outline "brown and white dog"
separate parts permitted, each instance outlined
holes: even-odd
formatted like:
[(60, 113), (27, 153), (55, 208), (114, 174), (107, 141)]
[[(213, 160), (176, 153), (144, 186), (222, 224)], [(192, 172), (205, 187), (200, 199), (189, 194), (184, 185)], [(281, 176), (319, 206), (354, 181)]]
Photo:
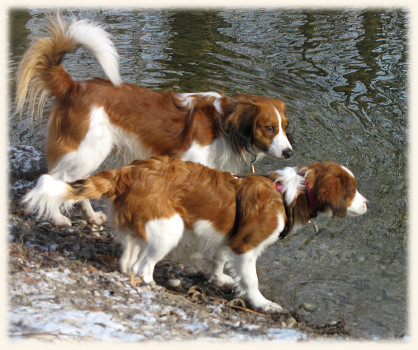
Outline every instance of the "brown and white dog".
[[(240, 178), (230, 173), (212, 169), (194, 162), (187, 162), (165, 156), (136, 161), (117, 170), (106, 170), (86, 179), (71, 183), (55, 180), (51, 175), (42, 175), (39, 181), (43, 193), (41, 203), (34, 197), (28, 196), (26, 200), (29, 210), (48, 217), (59, 207), (69, 207), (72, 203), (88, 198), (108, 197), (112, 205), (113, 224), (121, 236), (125, 248), (119, 264), (123, 273), (133, 272), (148, 283), (153, 282), (154, 265), (179, 244), (180, 240), (191, 238), (184, 233), (193, 233), (202, 246), (210, 245), (217, 252), (211, 279), (219, 284), (233, 283), (252, 307), (267, 312), (282, 311), (281, 306), (264, 298), (258, 288), (256, 261), (261, 252), (269, 245), (288, 234), (293, 227), (302, 225), (318, 214), (332, 215), (338, 217), (349, 215), (361, 215), (367, 212), (368, 201), (356, 190), (356, 181), (351, 171), (344, 167), (331, 162), (315, 163), (304, 167), (286, 168), (261, 177), (257, 175)], [(225, 262), (231, 269), (233, 278), (224, 273)]]
[[(18, 71), (17, 94), (17, 110), (22, 112), (28, 96), (29, 111), (32, 116), (38, 101), (38, 111), (42, 112), (46, 99), (55, 97), (48, 122), (47, 137), (47, 154), (49, 174), (57, 180), (74, 181), (88, 176), (96, 170), (113, 149), (117, 151), (124, 165), (136, 159), (142, 159), (155, 155), (164, 155), (197, 162), (226, 171), (240, 171), (243, 165), (253, 163), (267, 154), (276, 158), (289, 158), (294, 152), (286, 134), (287, 121), (284, 102), (273, 98), (252, 96), (244, 94), (229, 98), (216, 92), (193, 93), (179, 93), (154, 91), (122, 82), (119, 74), (118, 55), (107, 33), (101, 28), (87, 21), (75, 21), (70, 24), (58, 17), (51, 19), (46, 36), (35, 39), (22, 58)], [(98, 61), (109, 80), (98, 78), (77, 82), (66, 72), (61, 64), (65, 54), (73, 51), (82, 46), (90, 51)], [(81, 205), (88, 220), (99, 225), (106, 220), (106, 215), (94, 212), (88, 200), (83, 200)], [(57, 225), (71, 225), (71, 221), (57, 211), (51, 214), (51, 220)], [(41, 200), (37, 186), (31, 191), (31, 196), (36, 196)]]

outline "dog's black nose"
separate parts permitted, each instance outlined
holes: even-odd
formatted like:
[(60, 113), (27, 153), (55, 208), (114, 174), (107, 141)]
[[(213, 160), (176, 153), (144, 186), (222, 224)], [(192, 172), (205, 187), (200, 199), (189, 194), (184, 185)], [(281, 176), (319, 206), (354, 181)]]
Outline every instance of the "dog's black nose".
[(283, 157), (286, 158), (290, 158), (293, 154), (293, 150), (289, 148), (288, 148), (282, 151), (282, 153)]

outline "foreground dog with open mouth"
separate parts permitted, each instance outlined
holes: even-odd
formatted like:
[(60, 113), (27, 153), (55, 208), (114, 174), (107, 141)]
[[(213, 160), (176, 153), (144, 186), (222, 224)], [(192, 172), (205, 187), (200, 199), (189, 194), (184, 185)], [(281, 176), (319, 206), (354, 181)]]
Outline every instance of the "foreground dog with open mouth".
[[(216, 92), (192, 93), (180, 93), (152, 91), (138, 86), (122, 82), (119, 74), (118, 55), (107, 33), (95, 24), (83, 20), (67, 23), (58, 16), (51, 19), (45, 36), (34, 40), (24, 55), (18, 69), (17, 94), (17, 111), (23, 111), (27, 97), (31, 116), (38, 102), (38, 111), (42, 111), (46, 98), (55, 97), (48, 121), (47, 138), (47, 155), (49, 174), (57, 180), (73, 181), (87, 177), (99, 167), (112, 150), (116, 150), (124, 165), (134, 160), (156, 155), (167, 155), (185, 160), (195, 161), (211, 167), (229, 171), (240, 171), (244, 165), (253, 163), (267, 154), (276, 158), (289, 158), (294, 152), (286, 134), (287, 122), (284, 102), (273, 98), (252, 96), (244, 94), (229, 98)], [(109, 80), (98, 78), (77, 82), (66, 72), (61, 64), (65, 54), (74, 51), (79, 47), (89, 50), (98, 61)], [(94, 212), (88, 200), (82, 200), (81, 206), (88, 221), (100, 225), (107, 219), (102, 212)], [(56, 225), (71, 225), (71, 221), (57, 209), (50, 217)], [(33, 195), (42, 200), (35, 187)]]
[[(366, 214), (368, 202), (357, 190), (356, 181), (351, 171), (340, 165), (330, 162), (314, 163), (305, 167), (288, 167), (265, 176), (254, 175), (241, 178), (229, 173), (210, 168), (194, 162), (186, 162), (165, 156), (136, 161), (117, 170), (106, 170), (86, 179), (70, 183), (56, 180), (50, 175), (42, 175), (39, 181), (42, 201), (38, 201), (30, 192), (24, 199), (30, 211), (45, 215), (47, 219), (60, 207), (70, 207), (72, 203), (88, 198), (109, 198), (113, 208), (113, 224), (122, 238), (124, 249), (120, 262), (121, 271), (125, 273), (133, 272), (147, 283), (152, 283), (155, 264), (177, 246), (182, 238), (187, 240), (186, 232), (194, 234), (202, 246), (210, 245), (216, 252), (211, 279), (221, 285), (233, 283), (252, 307), (267, 312), (282, 311), (281, 306), (263, 297), (259, 290), (256, 269), (256, 259), (266, 247), (289, 233), (294, 227), (301, 226), (319, 214), (340, 217)], [(224, 273), (225, 263), (231, 269), (233, 278)]]

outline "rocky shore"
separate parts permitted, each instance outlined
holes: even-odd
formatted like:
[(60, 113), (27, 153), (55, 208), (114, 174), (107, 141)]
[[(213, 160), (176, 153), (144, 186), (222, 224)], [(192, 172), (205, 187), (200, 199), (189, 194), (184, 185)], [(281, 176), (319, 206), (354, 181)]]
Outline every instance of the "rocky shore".
[[(278, 315), (266, 315), (248, 309), (243, 301), (234, 297), (233, 289), (219, 288), (208, 282), (205, 275), (195, 267), (167, 260), (161, 261), (156, 267), (155, 274), (156, 286), (144, 285), (118, 272), (118, 258), (122, 249), (114, 239), (113, 230), (106, 225), (98, 227), (86, 223), (76, 207), (71, 216), (73, 227), (57, 228), (41, 218), (36, 218), (26, 213), (20, 204), (21, 198), (35, 183), (40, 174), (46, 172), (46, 156), (32, 146), (11, 146), (9, 150), (9, 182), (8, 241), (9, 264), (8, 285), (9, 289), (8, 336), (11, 341), (34, 339), (45, 341), (92, 340), (133, 342), (142, 341), (201, 341), (210, 342), (265, 341), (280, 341), (293, 342), (333, 338), (344, 339), (350, 336), (345, 330), (342, 323), (319, 325), (308, 324), (295, 315), (285, 313)], [(106, 210), (104, 202), (93, 202), (95, 209)]]

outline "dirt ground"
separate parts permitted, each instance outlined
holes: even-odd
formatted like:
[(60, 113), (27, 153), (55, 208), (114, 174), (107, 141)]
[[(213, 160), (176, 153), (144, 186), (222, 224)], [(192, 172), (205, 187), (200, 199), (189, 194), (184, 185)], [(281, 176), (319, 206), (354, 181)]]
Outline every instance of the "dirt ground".
[[(217, 287), (207, 281), (207, 277), (195, 267), (166, 260), (157, 264), (154, 274), (156, 286), (144, 285), (119, 272), (117, 263), (122, 249), (114, 238), (113, 230), (106, 225), (98, 227), (84, 221), (81, 213), (77, 208), (71, 213), (72, 227), (58, 228), (43, 219), (25, 213), (20, 201), (23, 195), (34, 185), (34, 180), (45, 170), (45, 160), (41, 153), (29, 146), (19, 146), (10, 149), (10, 183), (8, 236), (9, 268), (8, 280), (9, 292), (9, 338), (13, 341), (33, 339), (50, 341), (65, 340), (176, 341), (180, 340), (229, 341), (267, 340), (304, 341), (319, 339), (345, 339), (353, 337), (345, 329), (343, 323), (320, 325), (307, 324), (296, 312), (268, 315), (248, 309), (243, 301), (235, 297), (233, 289)], [(107, 210), (102, 202), (93, 202), (95, 209)]]

